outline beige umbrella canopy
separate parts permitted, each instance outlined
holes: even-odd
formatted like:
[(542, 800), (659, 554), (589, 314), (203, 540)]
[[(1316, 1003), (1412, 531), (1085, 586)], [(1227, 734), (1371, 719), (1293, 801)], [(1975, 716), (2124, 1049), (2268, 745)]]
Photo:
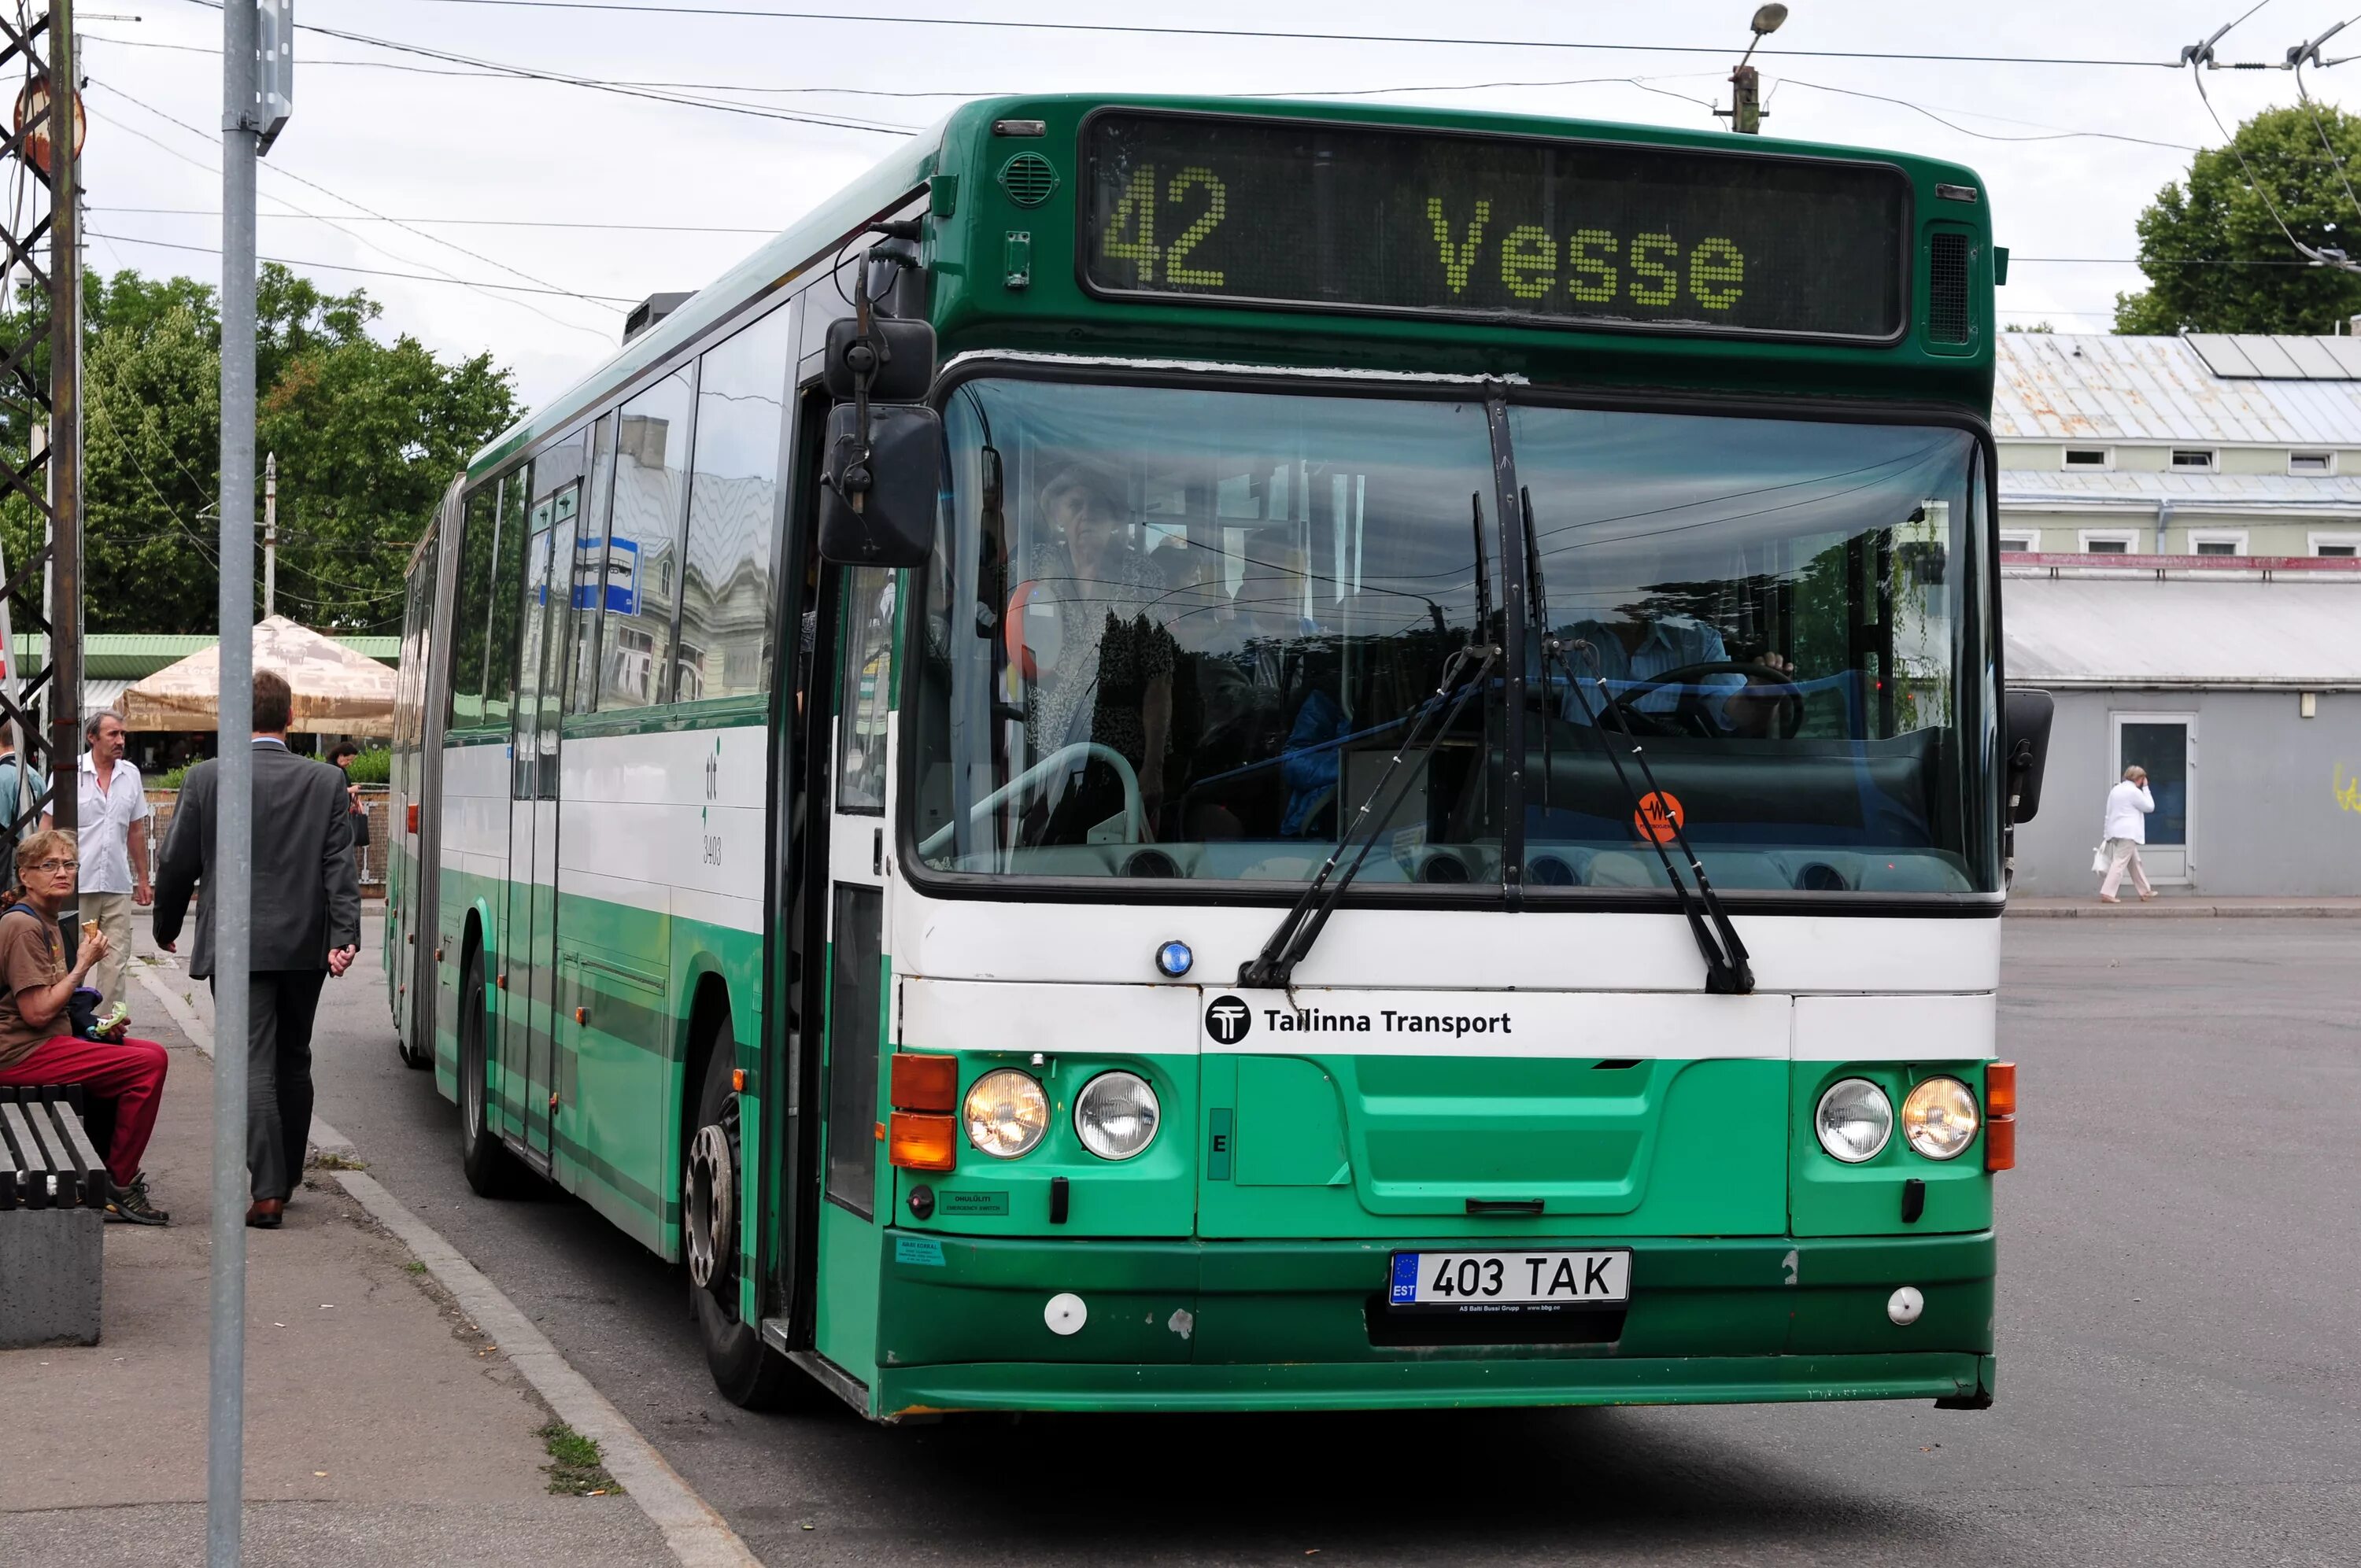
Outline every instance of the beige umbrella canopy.
[[(254, 666), (274, 670), (287, 677), (293, 693), (293, 729), (305, 732), (390, 736), (396, 682), (395, 670), (332, 639), (275, 614), (255, 626), (252, 643)], [(119, 704), (126, 727), (134, 730), (214, 730), (217, 727), (221, 651), (216, 643), (128, 686)]]

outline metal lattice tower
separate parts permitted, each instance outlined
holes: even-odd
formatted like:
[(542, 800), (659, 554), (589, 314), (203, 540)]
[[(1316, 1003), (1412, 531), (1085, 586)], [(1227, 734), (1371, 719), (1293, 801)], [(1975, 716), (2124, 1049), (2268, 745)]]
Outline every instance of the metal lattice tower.
[(21, 557), (5, 561), (0, 596), (19, 644), (35, 632), (34, 652), (20, 662), (16, 646), (1, 649), (10, 678), (0, 682), (0, 727), (11, 728), (24, 762), (45, 784), (18, 818), (19, 833), (50, 809), (60, 829), (76, 828), (78, 790), (59, 788), (78, 765), (82, 669), (82, 479), (80, 192), (77, 141), (81, 117), (75, 77), (71, 0), (57, 0), (37, 16), (19, 0), (0, 13), (0, 87), (17, 87), (0, 124), (0, 497), (21, 496), (42, 524), (41, 542)]

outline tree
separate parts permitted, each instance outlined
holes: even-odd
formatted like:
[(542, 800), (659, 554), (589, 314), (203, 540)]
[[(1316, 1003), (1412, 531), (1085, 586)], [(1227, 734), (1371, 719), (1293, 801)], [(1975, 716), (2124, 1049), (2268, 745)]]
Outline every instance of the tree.
[[(2361, 274), (2307, 265), (2288, 236), (2321, 249), (2350, 249), (2361, 261), (2361, 209), (2345, 181), (2361, 190), (2361, 119), (2327, 105), (2267, 110), (2238, 126), (2231, 147), (2199, 151), (2185, 181), (2167, 185), (2138, 218), (2139, 258), (2150, 288), (2116, 297), (2116, 333), (2163, 335), (2183, 332), (2326, 334), (2361, 309)], [(2323, 131), (2344, 167), (2342, 176), (2323, 143)]]
[[(257, 463), (272, 451), (279, 456), (279, 609), (315, 627), (357, 632), (398, 630), (409, 558), (447, 483), (477, 448), (511, 422), (516, 411), (510, 375), (484, 354), (446, 363), (407, 334), (384, 343), (369, 332), (382, 308), (363, 291), (332, 296), (279, 265), (266, 263), (257, 282)], [(216, 626), (220, 326), (213, 288), (190, 279), (150, 280), (127, 271), (85, 280), (85, 624), (90, 630), (210, 631)], [(0, 500), (0, 538), (14, 563), (39, 542), (37, 512), (20, 496)], [(0, 406), (0, 460), (22, 462), (26, 449), (25, 410)]]

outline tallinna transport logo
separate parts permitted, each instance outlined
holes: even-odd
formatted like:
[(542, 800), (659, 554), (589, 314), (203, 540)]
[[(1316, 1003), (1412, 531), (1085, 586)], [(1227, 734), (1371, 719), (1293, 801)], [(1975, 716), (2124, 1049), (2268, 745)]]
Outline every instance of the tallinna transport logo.
[(1251, 1027), (1251, 1009), (1241, 1000), (1232, 995), (1222, 995), (1210, 1003), (1205, 1015), (1205, 1026), (1208, 1033), (1217, 1043), (1226, 1046), (1235, 1045), (1246, 1036)]

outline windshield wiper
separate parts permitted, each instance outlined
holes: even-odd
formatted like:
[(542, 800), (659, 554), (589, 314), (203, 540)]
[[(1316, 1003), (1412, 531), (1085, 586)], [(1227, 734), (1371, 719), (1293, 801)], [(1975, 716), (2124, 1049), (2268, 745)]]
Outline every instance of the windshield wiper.
[[(1653, 797), (1663, 808), (1655, 817), (1649, 817), (1612, 742), (1602, 745), (1642, 834), (1653, 846), (1707, 968), (1707, 992), (1716, 994), (1747, 994), (1755, 990), (1749, 955), (1685, 834), (1678, 816), (1659, 785), (1624, 711), (1608, 692), (1603, 674), (1597, 676), (1603, 708), (1612, 714)], [(1528, 488), (1521, 492), (1529, 606), (1542, 652), (1543, 692), (1546, 705), (1550, 693), (1548, 664), (1554, 658), (1565, 671), (1570, 690), (1580, 701), (1593, 729), (1606, 738), (1600, 717), (1548, 620), (1544, 580)], [(1654, 820), (1663, 820), (1696, 882), (1695, 895), (1682, 883), (1662, 837), (1651, 828)], [(1545, 746), (1552, 712), (1543, 718)], [(1545, 760), (1544, 800), (1548, 789)]]
[[(1500, 652), (1497, 646), (1470, 641), (1450, 656), (1435, 692), (1425, 704), (1334, 850), (1255, 958), (1241, 965), (1236, 984), (1242, 988), (1286, 988), (1291, 986), (1294, 969), (1309, 952), (1399, 804), (1402, 791), (1397, 791), (1381, 810), (1376, 808), (1406, 762), (1424, 759), (1451, 729), (1471, 696), (1485, 688)], [(1431, 734), (1421, 735), (1427, 719), (1439, 712), (1444, 716)], [(1340, 874), (1337, 869), (1345, 853), (1358, 850)], [(1472, 675), (1463, 674), (1472, 663), (1475, 666)]]

